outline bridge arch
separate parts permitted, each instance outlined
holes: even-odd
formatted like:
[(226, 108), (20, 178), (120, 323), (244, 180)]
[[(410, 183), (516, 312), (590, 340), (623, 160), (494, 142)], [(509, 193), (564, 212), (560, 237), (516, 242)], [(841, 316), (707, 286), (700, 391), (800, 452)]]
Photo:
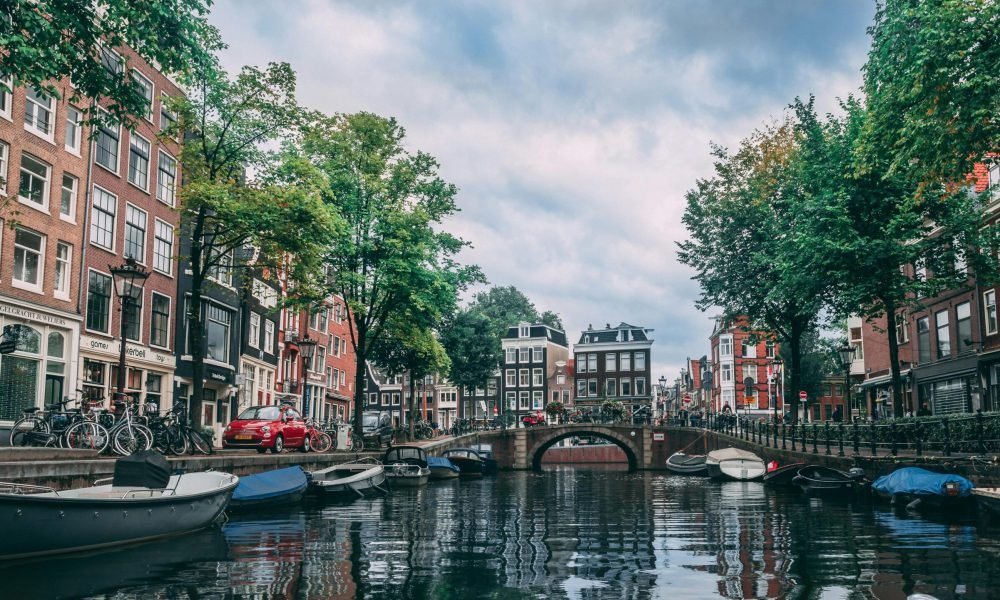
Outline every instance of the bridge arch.
[(549, 426), (529, 429), (529, 438), (527, 446), (527, 455), (532, 469), (536, 471), (542, 471), (542, 458), (546, 451), (560, 441), (575, 437), (595, 437), (611, 442), (623, 450), (628, 462), (628, 472), (635, 472), (642, 463), (642, 456), (641, 437), (635, 434), (637, 428), (621, 427), (613, 427), (594, 425), (576, 425), (569, 426)]

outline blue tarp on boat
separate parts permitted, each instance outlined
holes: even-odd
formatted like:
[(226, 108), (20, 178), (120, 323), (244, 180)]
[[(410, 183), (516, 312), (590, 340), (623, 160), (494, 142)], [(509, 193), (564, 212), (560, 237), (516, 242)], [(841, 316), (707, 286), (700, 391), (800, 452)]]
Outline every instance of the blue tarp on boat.
[(945, 484), (952, 482), (958, 484), (958, 497), (968, 497), (974, 485), (968, 479), (956, 474), (942, 474), (915, 467), (904, 467), (890, 474), (879, 478), (872, 484), (872, 488), (877, 492), (888, 495), (904, 494), (922, 496), (946, 496)]
[(299, 465), (241, 477), (232, 497), (232, 502), (239, 503), (256, 502), (295, 493), (305, 489), (307, 482), (306, 474)]
[(428, 467), (432, 469), (445, 469), (450, 470), (456, 473), (460, 471), (459, 467), (455, 465), (448, 459), (443, 457), (429, 456), (428, 455), (427, 460)]

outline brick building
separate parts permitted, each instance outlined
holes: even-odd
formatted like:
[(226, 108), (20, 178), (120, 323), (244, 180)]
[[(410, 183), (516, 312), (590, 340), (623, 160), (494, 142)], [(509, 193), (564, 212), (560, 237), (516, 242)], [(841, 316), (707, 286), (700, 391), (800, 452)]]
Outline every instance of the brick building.
[(651, 347), (653, 342), (649, 335), (653, 330), (627, 324), (623, 322), (614, 328), (608, 323), (604, 329), (595, 329), (590, 326), (584, 331), (574, 348), (575, 379), (576, 385), (575, 404), (578, 409), (598, 411), (605, 400), (616, 400), (622, 402), (626, 409), (634, 412), (644, 408), (652, 411)]
[(712, 411), (719, 412), (731, 411), (754, 418), (772, 418), (775, 414), (782, 415), (784, 406), (779, 395), (775, 393), (776, 405), (771, 402), (771, 374), (780, 349), (772, 336), (763, 331), (753, 329), (744, 317), (729, 319), (718, 317), (710, 337), (712, 382), (710, 407)]

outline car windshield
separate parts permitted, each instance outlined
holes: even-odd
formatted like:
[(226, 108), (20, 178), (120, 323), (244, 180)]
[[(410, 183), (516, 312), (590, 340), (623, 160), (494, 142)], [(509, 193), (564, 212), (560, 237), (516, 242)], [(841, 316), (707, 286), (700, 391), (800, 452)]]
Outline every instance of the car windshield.
[(274, 406), (262, 406), (258, 407), (252, 407), (245, 410), (238, 416), (238, 420), (277, 420), (280, 415), (280, 411), (278, 407)]

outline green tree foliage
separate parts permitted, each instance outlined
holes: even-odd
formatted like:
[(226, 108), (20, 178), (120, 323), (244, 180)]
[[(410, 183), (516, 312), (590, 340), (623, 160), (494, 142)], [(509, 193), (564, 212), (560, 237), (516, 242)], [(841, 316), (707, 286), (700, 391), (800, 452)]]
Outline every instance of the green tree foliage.
[(304, 146), (313, 163), (326, 174), (330, 185), (323, 196), (346, 224), (324, 254), (330, 275), (318, 286), (323, 298), (334, 293), (344, 298), (348, 308), (351, 338), (357, 361), (355, 388), (355, 431), (361, 433), (365, 363), (387, 336), (399, 334), (393, 315), (402, 312), (422, 325), (434, 324), (454, 308), (458, 293), (469, 283), (482, 279), (478, 268), (458, 265), (454, 257), (467, 243), (439, 228), (442, 222), (456, 211), (456, 188), (439, 177), (437, 160), (424, 152), (409, 153), (404, 147), (405, 131), (395, 120), (364, 112), (332, 116), (313, 114), (306, 128)]
[(880, 4), (870, 31), (872, 45), (864, 72), (864, 86), (870, 113), (865, 125), (864, 155), (889, 155), (887, 162), (867, 156), (860, 162), (862, 170), (883, 167), (888, 175), (907, 174), (920, 182), (963, 181), (974, 163), (988, 152), (997, 151), (1000, 138), (1000, 79), (1000, 4), (994, 0), (887, 0)]
[(57, 97), (57, 90), (50, 84), (69, 76), (78, 96), (102, 101), (115, 117), (126, 123), (131, 116), (145, 115), (148, 103), (134, 83), (127, 63), (119, 70), (106, 68), (109, 63), (106, 49), (128, 47), (149, 63), (167, 73), (178, 75), (189, 74), (195, 67), (206, 68), (215, 64), (213, 53), (223, 47), (217, 31), (207, 20), (211, 0), (103, 0), (99, 2), (52, 0), (5, 0), (0, 7), (0, 74), (11, 75), (15, 84), (42, 89)]
[[(291, 139), (299, 110), (294, 99), (295, 76), (288, 64), (273, 64), (264, 70), (246, 66), (234, 79), (217, 70), (201, 70), (189, 83), (189, 97), (175, 100), (179, 118), (176, 130), (165, 132), (167, 136), (185, 132), (181, 155), (184, 171), (183, 184), (180, 190), (182, 235), (190, 241), (190, 250), (182, 259), (191, 273), (191, 290), (187, 301), (188, 337), (193, 367), (193, 398), (202, 398), (205, 353), (202, 305), (203, 293), (212, 280), (231, 279), (234, 269), (250, 268), (256, 271), (285, 272), (290, 281), (306, 280), (319, 269), (319, 259), (340, 225), (336, 214), (322, 199), (328, 188), (325, 176), (288, 144), (282, 152), (268, 152), (264, 146)], [(191, 413), (196, 419), (200, 412), (196, 410)]]

